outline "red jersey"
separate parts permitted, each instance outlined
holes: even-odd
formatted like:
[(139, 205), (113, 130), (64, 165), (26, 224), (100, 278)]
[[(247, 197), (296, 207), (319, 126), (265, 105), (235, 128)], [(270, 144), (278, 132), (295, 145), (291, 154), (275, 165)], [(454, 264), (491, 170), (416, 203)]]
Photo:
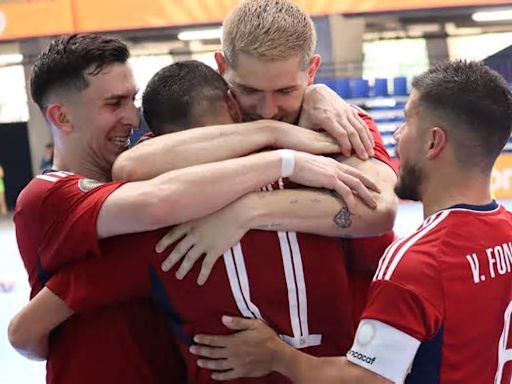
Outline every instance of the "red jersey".
[[(357, 327), (362, 312), (366, 305), (368, 292), (373, 276), (377, 268), (380, 259), (387, 247), (391, 244), (394, 239), (395, 235), (393, 231), (386, 232), (388, 233), (373, 237), (357, 238), (344, 240), (344, 249), (346, 257), (348, 270), (350, 288), (352, 299), (352, 310), (355, 327)], [(384, 145), (382, 138), (374, 121), (371, 117), (359, 108), (356, 107), (359, 116), (363, 119), (370, 130), (375, 142), (374, 148), (375, 154), (375, 158), (383, 162), (389, 166), (395, 171)]]
[[(48, 287), (66, 301), (68, 305), (76, 311), (83, 312), (118, 301), (151, 294), (164, 309), (184, 344), (184, 354), (188, 362), (189, 382), (210, 382), (209, 372), (200, 369), (195, 365), (196, 358), (188, 353), (187, 346), (195, 333), (224, 333), (228, 331), (220, 322), (220, 316), (227, 314), (264, 319), (290, 344), (307, 352), (319, 356), (338, 355), (347, 351), (353, 339), (352, 300), (348, 285), (344, 256), (339, 241), (335, 239), (290, 232), (275, 233), (252, 231), (237, 245), (224, 255), (224, 264), (216, 266), (205, 288), (198, 287), (195, 282), (199, 266), (182, 282), (175, 279), (172, 273), (164, 275), (160, 270), (161, 256), (153, 253), (154, 245), (165, 232), (156, 231), (151, 233), (117, 237), (103, 243), (106, 248), (101, 251), (106, 255), (118, 255), (118, 259), (94, 261), (74, 267), (61, 277), (49, 283)], [(389, 164), (389, 159), (377, 130), (371, 119), (366, 118), (375, 137), (377, 159)], [(287, 380), (276, 374), (262, 380), (266, 382), (281, 382)], [(363, 302), (367, 296), (363, 293), (357, 297)]]
[(385, 252), (371, 287), (368, 304), (357, 332), (354, 344), (346, 357), (351, 361), (396, 382), (417, 383), (462, 383), (467, 384), (496, 383), (511, 383), (511, 353), (509, 335), (512, 304), (512, 214), (494, 202), (484, 206), (458, 205), (438, 212), (427, 218), (414, 234), (394, 242)]
[[(47, 383), (93, 383), (112, 382), (135, 383), (162, 383), (181, 378), (176, 373), (182, 373), (173, 362), (176, 358), (172, 336), (162, 315), (147, 299), (115, 305), (92, 314), (76, 315), (51, 334), (49, 354), (47, 361)], [(123, 183), (100, 183), (66, 172), (51, 172), (33, 179), (21, 193), (17, 201), (14, 219), (19, 249), (28, 274), (31, 287), (31, 297), (35, 295), (52, 275), (63, 266), (77, 259), (99, 259), (101, 255), (96, 226), (99, 209), (107, 197)]]
[[(196, 280), (200, 267), (198, 262), (182, 282), (174, 277), (178, 265), (168, 273), (161, 272), (160, 263), (169, 253), (155, 254), (154, 247), (167, 230), (160, 230), (140, 234), (121, 236), (104, 240), (101, 252), (112, 257), (90, 260), (76, 265), (52, 278), (47, 286), (77, 312), (87, 312), (120, 300), (129, 300), (150, 295), (166, 313), (182, 344), (188, 371), (188, 383), (207, 383), (211, 381), (210, 372), (196, 366), (196, 357), (187, 351), (193, 336), (199, 333), (226, 334), (229, 330), (219, 321), (224, 314), (265, 320), (290, 345), (317, 356), (335, 356), (346, 352), (352, 343), (354, 331), (345, 262), (341, 244), (338, 239), (291, 232), (250, 231), (218, 261), (205, 285), (198, 287)], [(287, 379), (277, 373), (260, 379), (243, 379), (238, 382), (289, 383)]]

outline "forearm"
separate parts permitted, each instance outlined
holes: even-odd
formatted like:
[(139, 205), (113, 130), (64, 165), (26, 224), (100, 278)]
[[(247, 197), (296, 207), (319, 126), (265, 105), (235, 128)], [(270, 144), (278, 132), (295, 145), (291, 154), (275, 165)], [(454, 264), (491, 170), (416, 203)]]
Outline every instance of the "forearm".
[(8, 335), (11, 345), (21, 354), (30, 359), (38, 360), (45, 359), (47, 354), (48, 342), (47, 342), (50, 331), (66, 319), (73, 313), (62, 300), (47, 288), (43, 288), (11, 321), (8, 328)]
[(327, 357), (319, 358), (306, 354), (286, 345), (282, 345), (276, 355), (275, 364), (275, 370), (287, 377), (295, 384), (306, 384), (310, 383), (323, 384), (345, 383), (348, 384), (385, 384), (390, 382), (384, 378), (347, 361), (345, 357)]
[(341, 197), (329, 191), (310, 189), (290, 189), (270, 192), (253, 192), (243, 197), (235, 203), (238, 214), (245, 218), (246, 229), (274, 230), (283, 230), (317, 234), (322, 236), (355, 237), (374, 235), (391, 229), (394, 217), (392, 202), (386, 202), (376, 193), (375, 197), (378, 202), (377, 209), (372, 209), (362, 202), (358, 200), (351, 212)]
[(266, 147), (274, 146), (274, 136), (272, 130), (277, 128), (280, 122), (268, 121), (262, 121), (238, 124), (234, 124), (197, 128), (161, 136), (144, 142), (125, 152), (118, 157), (114, 164), (112, 172), (114, 180), (127, 180), (132, 181), (149, 179), (168, 171), (206, 163), (219, 161), (246, 155)]
[(169, 172), (148, 181), (128, 183), (113, 192), (102, 206), (98, 219), (98, 234), (100, 238), (123, 234), (152, 230), (188, 221), (211, 213), (227, 205), (244, 194), (255, 190), (278, 179), (281, 174), (281, 156), (275, 151), (270, 151), (240, 158), (190, 167)]

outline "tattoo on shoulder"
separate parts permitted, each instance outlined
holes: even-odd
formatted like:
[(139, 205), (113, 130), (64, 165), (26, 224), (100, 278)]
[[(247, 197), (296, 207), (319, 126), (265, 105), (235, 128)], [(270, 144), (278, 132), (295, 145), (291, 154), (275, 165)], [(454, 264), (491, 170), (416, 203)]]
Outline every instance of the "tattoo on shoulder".
[(349, 210), (348, 207), (342, 207), (340, 211), (334, 216), (333, 220), (337, 227), (342, 228), (347, 228), (351, 226), (352, 225), (352, 221), (351, 217), (352, 215)]

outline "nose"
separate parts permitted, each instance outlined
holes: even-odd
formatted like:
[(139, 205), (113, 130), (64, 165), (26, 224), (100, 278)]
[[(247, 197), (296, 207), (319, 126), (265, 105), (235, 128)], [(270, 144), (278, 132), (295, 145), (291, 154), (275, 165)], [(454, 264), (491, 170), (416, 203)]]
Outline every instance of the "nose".
[(123, 119), (123, 123), (128, 126), (129, 126), (133, 129), (134, 128), (138, 128), (140, 124), (140, 116), (141, 110), (137, 108), (133, 102), (131, 102), (127, 107), (124, 114)]
[(393, 133), (393, 138), (398, 145), (398, 143), (401, 137), (403, 129), (405, 124), (401, 124)]
[(265, 93), (262, 95), (262, 99), (260, 102), (258, 114), (264, 119), (271, 119), (275, 116), (277, 115), (278, 109), (277, 103), (275, 102), (274, 95), (271, 93)]

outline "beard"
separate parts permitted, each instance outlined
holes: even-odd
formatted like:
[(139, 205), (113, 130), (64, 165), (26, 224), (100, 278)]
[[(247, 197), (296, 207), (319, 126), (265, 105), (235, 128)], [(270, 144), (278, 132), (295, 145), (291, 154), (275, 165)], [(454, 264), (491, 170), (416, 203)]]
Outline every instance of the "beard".
[(396, 195), (401, 199), (417, 201), (421, 200), (420, 192), (419, 190), (423, 180), (423, 173), (421, 169), (416, 165), (406, 165), (401, 168), (398, 182), (394, 190)]

